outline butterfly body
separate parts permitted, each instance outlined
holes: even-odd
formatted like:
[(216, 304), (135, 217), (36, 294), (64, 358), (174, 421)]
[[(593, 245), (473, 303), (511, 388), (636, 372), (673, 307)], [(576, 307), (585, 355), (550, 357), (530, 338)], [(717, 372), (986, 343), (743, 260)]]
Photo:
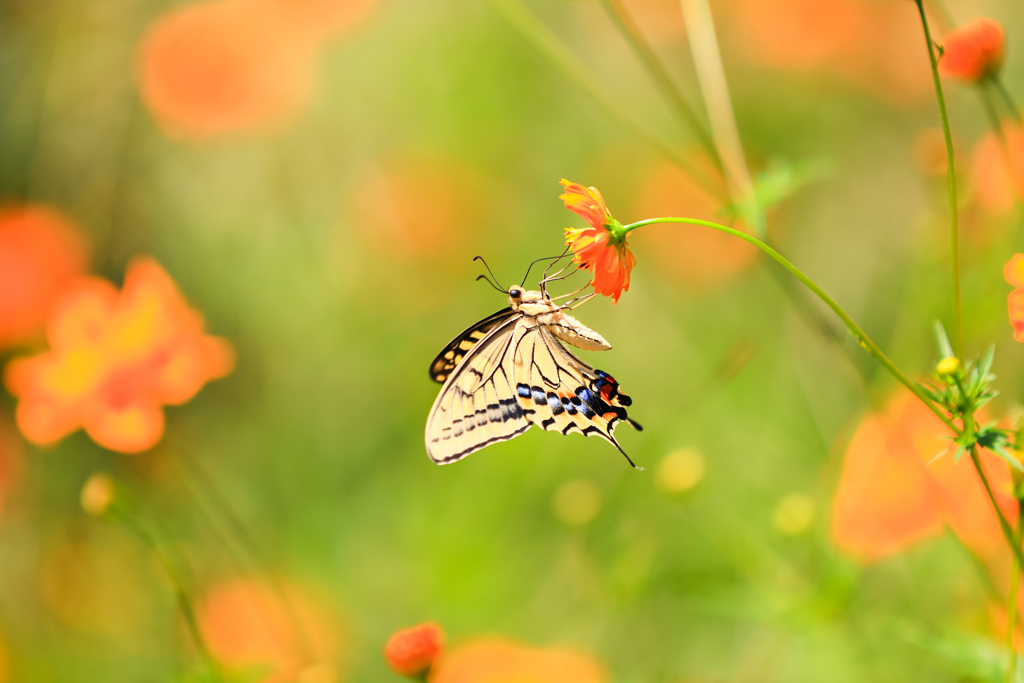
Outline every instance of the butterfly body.
[(426, 448), (432, 460), (439, 464), (452, 463), (488, 445), (519, 436), (535, 424), (546, 430), (567, 434), (573, 431), (604, 438), (625, 454), (611, 433), (619, 420), (641, 428), (627, 416), (625, 408), (631, 404), (629, 397), (621, 393), (614, 378), (575, 357), (562, 342), (587, 350), (606, 350), (612, 347), (603, 337), (565, 312), (566, 308), (549, 299), (544, 293), (514, 286), (509, 289), (509, 307), (487, 317), (455, 338), (431, 363), (430, 377), (443, 385), (429, 415), (426, 428)]

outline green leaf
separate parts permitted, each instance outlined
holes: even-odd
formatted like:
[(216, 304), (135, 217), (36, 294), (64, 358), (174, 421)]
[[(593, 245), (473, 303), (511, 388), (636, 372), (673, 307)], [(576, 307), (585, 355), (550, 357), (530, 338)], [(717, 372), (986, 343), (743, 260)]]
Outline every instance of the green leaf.
[(933, 324), (940, 355), (940, 359), (948, 358), (955, 356), (945, 330), (941, 322), (937, 320)]

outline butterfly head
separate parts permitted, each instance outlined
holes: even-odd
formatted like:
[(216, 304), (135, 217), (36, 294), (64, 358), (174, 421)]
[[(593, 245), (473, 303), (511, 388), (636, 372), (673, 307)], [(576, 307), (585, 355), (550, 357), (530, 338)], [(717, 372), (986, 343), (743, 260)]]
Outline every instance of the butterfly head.
[(544, 313), (552, 308), (545, 295), (539, 291), (525, 290), (522, 286), (514, 284), (508, 289), (509, 301), (510, 305), (513, 310), (526, 312), (529, 315), (535, 315), (542, 310), (534, 310), (537, 305), (541, 305)]

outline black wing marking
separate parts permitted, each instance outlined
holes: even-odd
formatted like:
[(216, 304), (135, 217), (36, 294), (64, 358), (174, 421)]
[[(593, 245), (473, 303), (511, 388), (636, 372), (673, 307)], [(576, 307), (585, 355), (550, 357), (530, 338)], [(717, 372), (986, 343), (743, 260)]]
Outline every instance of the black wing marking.
[(487, 317), (473, 325), (454, 338), (437, 356), (431, 363), (429, 372), (432, 380), (443, 384), (448, 378), (452, 371), (460, 364), (467, 353), (483, 339), (493, 329), (516, 314), (511, 308), (506, 308)]

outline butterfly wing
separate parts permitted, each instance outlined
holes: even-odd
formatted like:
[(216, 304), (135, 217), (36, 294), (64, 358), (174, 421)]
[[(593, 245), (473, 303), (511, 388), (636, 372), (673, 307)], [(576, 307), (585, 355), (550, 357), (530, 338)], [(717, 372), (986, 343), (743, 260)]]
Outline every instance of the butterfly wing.
[(430, 376), (433, 381), (443, 384), (451, 373), (461, 362), (467, 353), (491, 331), (498, 325), (515, 315), (511, 308), (506, 308), (495, 313), (480, 321), (464, 331), (456, 337), (439, 353), (430, 366)]
[(515, 371), (516, 393), (527, 420), (545, 430), (567, 434), (576, 431), (586, 436), (599, 436), (612, 444), (633, 464), (612, 434), (618, 422), (625, 421), (638, 430), (643, 428), (628, 417), (626, 409), (633, 401), (619, 390), (619, 384), (608, 374), (591, 366), (575, 356), (544, 325), (532, 328), (532, 334), (524, 335), (515, 351)]
[(559, 430), (564, 435), (576, 430), (586, 436), (596, 435), (612, 443), (632, 463), (612, 434), (619, 420), (628, 422), (638, 430), (643, 428), (627, 416), (625, 408), (631, 404), (630, 398), (619, 391), (619, 385), (611, 376), (585, 363), (567, 350), (552, 332), (522, 316), (511, 315), (498, 323), (468, 350), (464, 359), (451, 373), (434, 403), (427, 421), (426, 442), (428, 454), (438, 465), (454, 462), (493, 443), (509, 440), (525, 432), (535, 423), (547, 431)]
[(428, 454), (438, 465), (454, 462), (493, 443), (508, 440), (528, 430), (531, 425), (516, 395), (511, 364), (517, 339), (522, 335), (525, 324), (522, 314), (511, 313), (498, 320), (483, 337), (469, 348), (461, 362), (451, 372), (438, 395), (428, 417), (425, 437)]

